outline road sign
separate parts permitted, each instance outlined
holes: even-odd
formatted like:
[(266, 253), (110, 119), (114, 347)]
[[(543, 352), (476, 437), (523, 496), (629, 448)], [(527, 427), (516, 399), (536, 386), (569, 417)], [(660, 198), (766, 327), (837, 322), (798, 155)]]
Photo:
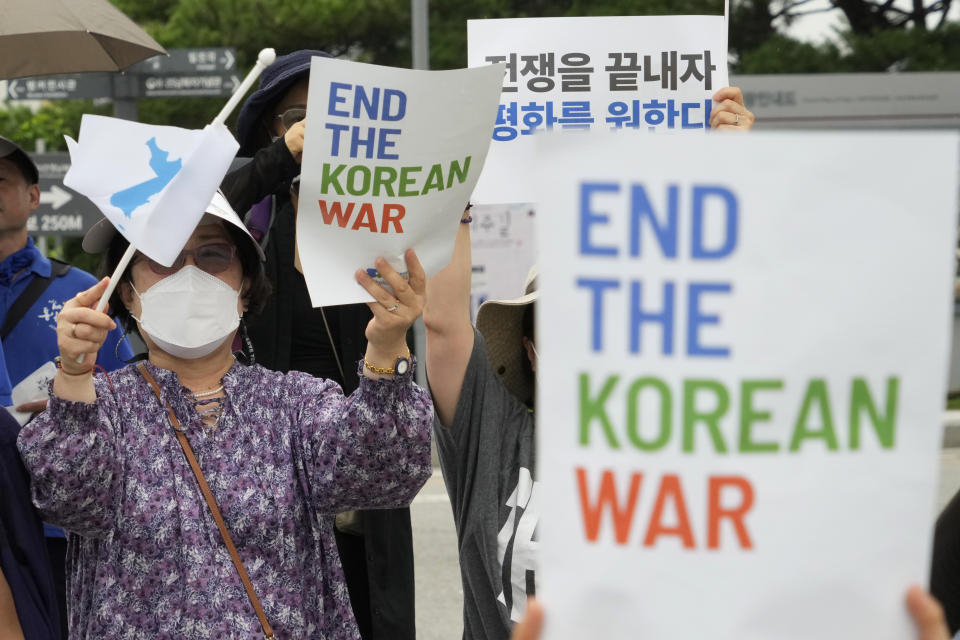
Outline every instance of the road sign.
[(138, 78), (137, 92), (138, 97), (190, 97), (213, 96), (230, 96), (235, 88), (240, 84), (240, 78), (233, 74), (212, 74), (196, 73), (198, 74), (166, 75), (143, 75)]
[(158, 55), (132, 66), (128, 68), (127, 73), (145, 74), (182, 74), (205, 73), (220, 73), (235, 72), (236, 49), (227, 47), (200, 48), (168, 49), (169, 56)]
[(70, 166), (69, 154), (64, 152), (53, 153), (29, 154), (39, 169), (40, 205), (29, 217), (27, 231), (32, 235), (80, 237), (103, 215), (90, 200), (63, 185), (62, 180)]
[(40, 77), (32, 77), (9, 80), (7, 84), (8, 100), (40, 100), (113, 97), (112, 74), (104, 73), (85, 73), (81, 74), (55, 75)]
[(42, 100), (88, 98), (106, 98), (129, 99), (157, 97), (172, 97), (229, 96), (240, 83), (236, 68), (236, 49), (228, 47), (208, 47), (204, 48), (170, 49), (170, 56), (157, 56), (132, 66), (123, 73), (90, 73), (11, 79), (6, 87), (9, 100)]

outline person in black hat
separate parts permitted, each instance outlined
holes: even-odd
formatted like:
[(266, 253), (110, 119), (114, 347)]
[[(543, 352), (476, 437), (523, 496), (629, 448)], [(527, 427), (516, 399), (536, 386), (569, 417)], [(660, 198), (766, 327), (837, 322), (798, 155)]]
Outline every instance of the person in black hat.
[[(238, 156), (252, 158), (224, 177), (222, 191), (240, 214), (267, 254), (266, 271), (275, 292), (257, 320), (247, 328), (257, 363), (282, 372), (297, 370), (337, 381), (348, 394), (358, 385), (357, 366), (366, 345), (363, 329), (371, 316), (367, 306), (362, 304), (313, 309), (303, 276), (295, 266), (295, 200), (304, 136), (310, 62), (314, 56), (329, 57), (324, 51), (302, 50), (278, 57), (261, 75), (259, 87), (244, 103), (237, 120)], [(357, 624), (364, 640), (412, 640), (415, 636), (413, 552), (409, 508), (344, 513), (337, 517), (336, 538)]]

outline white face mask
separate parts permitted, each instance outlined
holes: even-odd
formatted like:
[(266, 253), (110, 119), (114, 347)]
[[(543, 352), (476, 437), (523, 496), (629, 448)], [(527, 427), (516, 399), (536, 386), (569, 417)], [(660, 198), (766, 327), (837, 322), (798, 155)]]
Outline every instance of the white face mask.
[(159, 281), (142, 294), (134, 290), (141, 302), (141, 318), (136, 318), (141, 329), (159, 347), (171, 355), (186, 359), (195, 359), (210, 354), (224, 343), (239, 326), (238, 299), (240, 293), (215, 276), (209, 274), (192, 265), (187, 265), (174, 274)]

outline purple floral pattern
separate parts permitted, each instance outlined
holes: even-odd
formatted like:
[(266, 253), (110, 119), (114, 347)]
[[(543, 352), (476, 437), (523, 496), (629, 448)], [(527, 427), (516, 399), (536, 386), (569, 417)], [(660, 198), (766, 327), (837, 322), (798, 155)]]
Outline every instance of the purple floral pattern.
[[(216, 430), (207, 435), (175, 373), (148, 366), (181, 421), (278, 639), (359, 639), (332, 531), (332, 513), (355, 508), (395, 507), (408, 504), (431, 473), (430, 450), (431, 402), (427, 393), (405, 378), (376, 381), (362, 378), (358, 391), (345, 398), (337, 384), (296, 372), (286, 374), (235, 364), (223, 379), (226, 395), (224, 413)], [(68, 580), (71, 640), (184, 638), (215, 639), (261, 637), (260, 626), (162, 406), (134, 366), (111, 373), (113, 391), (104, 376), (95, 377), (98, 400), (90, 404), (51, 398), (48, 411), (22, 429), (18, 445), (33, 479), (34, 500), (46, 519), (69, 530)]]

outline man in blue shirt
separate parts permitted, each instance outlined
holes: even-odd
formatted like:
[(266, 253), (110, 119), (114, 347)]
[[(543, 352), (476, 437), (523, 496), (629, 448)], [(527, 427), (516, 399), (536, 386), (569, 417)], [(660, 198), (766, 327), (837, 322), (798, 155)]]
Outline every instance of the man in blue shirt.
[[(13, 389), (13, 397), (20, 411), (14, 414), (22, 425), (35, 412), (44, 410), (47, 394), (46, 382), (55, 374), (54, 358), (59, 354), (56, 333), (56, 319), (65, 302), (97, 283), (95, 277), (81, 270), (50, 261), (36, 247), (26, 231), (29, 214), (39, 205), (38, 169), (26, 153), (10, 140), (0, 137), (0, 323), (8, 377)], [(62, 618), (65, 621), (65, 564), (66, 542), (62, 531), (47, 526), (47, 542), (54, 568), (55, 584), (60, 598)], [(100, 351), (97, 362), (107, 370), (119, 368), (132, 358), (131, 349), (119, 326), (108, 337)], [(18, 319), (13, 318), (22, 306), (15, 304), (20, 296), (29, 301), (31, 293), (35, 297)]]

